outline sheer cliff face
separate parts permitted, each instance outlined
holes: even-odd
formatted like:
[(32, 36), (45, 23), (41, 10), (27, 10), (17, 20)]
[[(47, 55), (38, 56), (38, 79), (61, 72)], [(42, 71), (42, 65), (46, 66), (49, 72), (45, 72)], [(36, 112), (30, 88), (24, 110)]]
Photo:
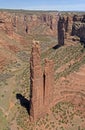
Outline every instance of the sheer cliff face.
[(0, 12), (0, 30), (5, 32), (9, 35), (13, 35), (13, 30), (12, 21), (12, 17), (10, 13), (4, 12)]
[(54, 90), (54, 62), (51, 60), (45, 59), (45, 64), (44, 71), (43, 73), (41, 63), (40, 53), (40, 49), (39, 42), (38, 41), (34, 41), (33, 44), (31, 55), (30, 64), (30, 87), (31, 91), (30, 98), (30, 119), (32, 120), (36, 120), (41, 117), (43, 117), (46, 112), (47, 112), (50, 107), (51, 104), (54, 100), (53, 92)]
[(40, 53), (40, 48), (38, 44), (38, 42), (34, 42), (34, 44), (32, 50), (30, 62), (30, 80), (31, 94), (31, 107), (30, 114), (33, 118), (35, 120), (40, 117), (41, 117), (42, 113), (43, 99), (43, 76), (41, 64)]
[(73, 20), (72, 33), (72, 35), (76, 35), (76, 36), (80, 37), (80, 41), (85, 43), (85, 15), (74, 15)]
[(24, 34), (28, 33), (29, 34), (41, 34), (39, 33), (43, 34), (52, 35), (56, 35), (57, 30), (56, 26), (57, 27), (56, 13), (30, 13), (32, 14), (28, 13), (18, 13), (20, 12), (16, 13), (0, 12), (0, 30), (6, 31), (6, 33), (11, 34), (12, 34), (12, 32), (20, 33)]
[(85, 43), (85, 15), (70, 15), (66, 16), (67, 15), (63, 16), (60, 16), (58, 22), (58, 44), (60, 45), (64, 45), (65, 39), (71, 39), (72, 41), (72, 37), (70, 36), (77, 36), (79, 37), (75, 40), (77, 40), (81, 42)]
[(64, 38), (65, 34), (65, 21), (64, 17), (59, 17), (58, 26), (58, 44), (61, 45), (59, 46), (64, 45), (64, 41), (65, 37)]
[(59, 46), (64, 45), (65, 39), (67, 39), (71, 36), (72, 30), (73, 20), (72, 16), (68, 15), (70, 16), (65, 16), (67, 15), (63, 16), (59, 16), (58, 25), (58, 44), (61, 45)]
[(22, 15), (15, 17), (14, 18), (16, 22), (15, 21), (15, 25), (18, 30), (17, 31), (21, 29), (21, 25), (22, 27), (23, 34), (24, 33), (26, 33), (31, 34), (29, 33), (34, 34), (39, 34), (39, 33), (43, 34), (47, 34), (56, 35), (56, 30), (55, 26), (57, 25), (56, 22), (56, 16), (55, 15), (45, 14), (41, 14), (37, 15), (31, 14), (33, 15)]
[(63, 18), (60, 19), (58, 13), (56, 12), (31, 12), (31, 14), (28, 10), (28, 12), (21, 12), (23, 13), (16, 11), (18, 12), (13, 12), (1, 11), (0, 14), (0, 30), (5, 32), (7, 35), (12, 36), (13, 36), (13, 33), (16, 33), (22, 35), (28, 34), (34, 35), (38, 34), (39, 35), (45, 35), (58, 36), (58, 39), (60, 44), (64, 44), (64, 43), (63, 39), (67, 37), (67, 35), (69, 36), (73, 35), (74, 37), (75, 35), (79, 37), (81, 41), (85, 41), (85, 15), (72, 15), (74, 14), (63, 15)]

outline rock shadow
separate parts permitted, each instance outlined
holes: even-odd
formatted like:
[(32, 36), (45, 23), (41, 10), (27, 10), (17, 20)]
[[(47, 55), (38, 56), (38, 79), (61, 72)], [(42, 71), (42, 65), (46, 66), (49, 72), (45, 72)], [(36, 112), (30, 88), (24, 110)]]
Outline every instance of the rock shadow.
[(61, 45), (56, 45), (52, 48), (55, 49), (57, 49), (61, 47)]
[(30, 116), (30, 100), (27, 100), (25, 97), (18, 93), (17, 95), (16, 93), (16, 99), (19, 99), (20, 101), (20, 105), (24, 107), (24, 109), (25, 107), (27, 111)]

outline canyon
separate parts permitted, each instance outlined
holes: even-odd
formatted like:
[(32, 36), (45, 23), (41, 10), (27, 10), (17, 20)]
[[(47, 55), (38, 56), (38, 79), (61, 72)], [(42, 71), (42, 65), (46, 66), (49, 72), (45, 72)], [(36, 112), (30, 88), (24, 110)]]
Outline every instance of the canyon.
[(85, 130), (85, 114), (84, 110), (85, 106), (85, 83), (84, 79), (85, 75), (85, 47), (84, 49), (85, 43), (85, 13), (81, 12), (69, 12), (47, 11), (40, 11), (10, 10), (0, 10), (0, 116), (1, 114), (0, 121), (0, 129), (11, 130), (55, 130), (70, 129), (74, 130), (79, 129)]

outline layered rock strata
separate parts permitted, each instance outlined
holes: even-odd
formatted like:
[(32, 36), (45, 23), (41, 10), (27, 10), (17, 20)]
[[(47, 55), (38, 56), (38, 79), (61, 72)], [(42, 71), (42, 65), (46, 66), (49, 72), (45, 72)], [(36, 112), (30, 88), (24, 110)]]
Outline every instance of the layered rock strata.
[(53, 100), (53, 90), (54, 86), (53, 88), (54, 84), (54, 62), (51, 60), (45, 59), (45, 65), (44, 78), (44, 104), (48, 106), (49, 106), (49, 105)]
[(73, 19), (72, 32), (73, 37), (74, 36), (78, 36), (80, 38), (80, 42), (83, 42), (85, 45), (85, 15), (81, 15), (77, 16), (79, 15), (74, 15)]
[(41, 64), (40, 53), (40, 49), (38, 45), (38, 42), (35, 43), (35, 41), (32, 49), (30, 64), (30, 80), (31, 94), (31, 105), (30, 114), (33, 118), (35, 120), (40, 117), (41, 117), (42, 113), (43, 99), (43, 76)]
[(31, 55), (30, 64), (30, 86), (31, 90), (30, 101), (30, 119), (32, 120), (36, 120), (41, 117), (42, 117), (46, 114), (47, 110), (46, 106), (47, 107), (50, 108), (50, 104), (52, 103), (53, 99), (54, 77), (54, 64), (52, 60), (50, 60), (46, 59), (45, 62), (45, 68), (43, 73), (41, 63), (40, 52), (40, 48), (38, 44), (39, 44), (38, 42), (34, 42)]
[(59, 46), (60, 46), (64, 45), (65, 33), (65, 21), (64, 17), (59, 16), (61, 17), (59, 17), (58, 26), (58, 42)]

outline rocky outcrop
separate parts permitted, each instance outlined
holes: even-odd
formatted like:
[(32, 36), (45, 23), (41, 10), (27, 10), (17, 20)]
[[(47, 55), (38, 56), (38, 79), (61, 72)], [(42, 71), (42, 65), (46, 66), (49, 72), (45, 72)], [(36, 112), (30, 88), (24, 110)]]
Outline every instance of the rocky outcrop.
[(6, 12), (0, 12), (0, 30), (3, 31), (10, 36), (13, 36), (13, 30), (14, 32), (12, 24), (12, 19), (11, 14), (10, 14)]
[(73, 22), (85, 22), (85, 15), (74, 15), (73, 18)]
[(57, 32), (57, 21), (58, 17), (59, 17), (57, 12), (33, 12), (27, 11), (29, 12), (21, 11), (22, 12), (18, 11), (20, 12), (16, 11), (18, 12), (14, 11), (1, 11), (0, 14), (0, 30), (3, 31), (1, 30), (6, 30), (7, 33), (10, 34), (12, 33), (12, 31), (17, 33), (24, 34), (40, 34), (40, 33), (44, 35), (47, 34), (45, 35), (49, 35), (56, 36)]
[(21, 16), (20, 18), (18, 15), (17, 20), (17, 24), (16, 29), (17, 27), (19, 31), (20, 27), (20, 23), (22, 25), (22, 29), (23, 33), (27, 33), (26, 29), (27, 31), (28, 29), (28, 34), (31, 34), (29, 33), (34, 34), (39, 34), (39, 33), (43, 34), (56, 35), (56, 27), (55, 29), (56, 23), (56, 15), (55, 14), (51, 14), (47, 13), (45, 14), (41, 13), (43, 14), (39, 13), (41, 14), (36, 15), (38, 14), (24, 15), (26, 16), (22, 15)]
[(73, 41), (71, 40), (75, 41), (79, 41), (84, 43), (85, 45), (85, 15), (72, 15), (70, 14), (66, 16), (61, 15), (63, 16), (60, 15), (58, 23), (58, 45), (60, 46), (64, 45), (65, 41), (67, 42), (68, 41)]
[(54, 84), (54, 62), (51, 60), (45, 59), (45, 65), (44, 78), (44, 103), (48, 108), (49, 104), (53, 101), (53, 96), (54, 86), (53, 88)]
[(11, 22), (7, 23), (5, 23), (5, 31), (9, 36), (13, 36), (13, 27)]
[(82, 23), (74, 23), (72, 27), (72, 35), (80, 37), (80, 42), (81, 42), (85, 43), (85, 24), (84, 23), (80, 24)]
[(71, 16), (67, 16), (66, 25), (67, 29), (66, 31), (70, 37), (71, 34), (72, 32), (73, 18)]
[[(53, 31), (57, 28), (54, 27), (57, 27), (57, 21), (56, 17), (57, 17), (56, 13), (53, 13), (53, 16), (51, 12), (51, 14), (47, 13), (44, 14), (43, 14), (39, 17), (41, 18), (37, 17), (43, 22), (41, 23), (45, 25), (52, 31)], [(55, 32), (56, 32), (56, 31), (55, 30)]]
[(53, 13), (47, 12), (43, 13), (45, 12), (34, 12), (36, 13), (32, 12), (34, 13), (31, 12), (30, 14), (29, 10), (26, 14), (23, 10), (23, 12), (8, 12), (1, 11), (3, 12), (0, 12), (1, 16), (0, 14), (0, 28), (1, 32), (3, 30), (9, 35), (13, 34), (12, 33), (12, 32), (16, 33), (25, 34), (23, 35), (28, 34), (41, 34), (39, 33), (46, 35), (44, 34), (49, 35), (54, 35), (52, 36), (56, 35), (57, 29), (56, 31), (57, 23), (56, 18), (56, 14), (54, 11)]
[(59, 17), (58, 26), (58, 45), (60, 46), (64, 45), (65, 33), (65, 21), (64, 17), (59, 16), (61, 17)]
[[(70, 37), (71, 35), (80, 37), (80, 41), (85, 41), (84, 31), (85, 29), (83, 29), (85, 25), (85, 15), (80, 15), (68, 13), (67, 15), (63, 15), (56, 12), (28, 12), (22, 11), (20, 12), (16, 11), (18, 12), (12, 11), (14, 12), (6, 11), (1, 11), (0, 14), (0, 29), (1, 33), (3, 30), (7, 35), (12, 36), (16, 33), (16, 34), (27, 35), (31, 34), (36, 35), (34, 34), (49, 35), (54, 36), (58, 35), (58, 41), (59, 45), (64, 45), (64, 39), (71, 39)], [(58, 33), (57, 31), (58, 29)]]
[(34, 44), (32, 50), (30, 64), (30, 79), (31, 83), (30, 81), (31, 93), (31, 106), (30, 113), (31, 117), (35, 120), (40, 117), (42, 116), (42, 112), (43, 100), (43, 76), (41, 64), (40, 53), (40, 49), (38, 43), (39, 42), (34, 42)]
[(45, 62), (45, 69), (43, 74), (41, 64), (40, 52), (40, 48), (38, 44), (39, 44), (38, 42), (34, 42), (34, 44), (32, 50), (30, 62), (30, 87), (31, 91), (30, 100), (30, 119), (35, 121), (36, 120), (39, 118), (44, 116), (50, 107), (50, 105), (53, 101), (53, 97), (54, 83), (54, 64), (52, 60), (50, 60), (46, 59)]
[(85, 45), (85, 15), (74, 15), (73, 20), (74, 22), (72, 26), (72, 35), (74, 36), (78, 36), (80, 38), (80, 42), (83, 42)]

